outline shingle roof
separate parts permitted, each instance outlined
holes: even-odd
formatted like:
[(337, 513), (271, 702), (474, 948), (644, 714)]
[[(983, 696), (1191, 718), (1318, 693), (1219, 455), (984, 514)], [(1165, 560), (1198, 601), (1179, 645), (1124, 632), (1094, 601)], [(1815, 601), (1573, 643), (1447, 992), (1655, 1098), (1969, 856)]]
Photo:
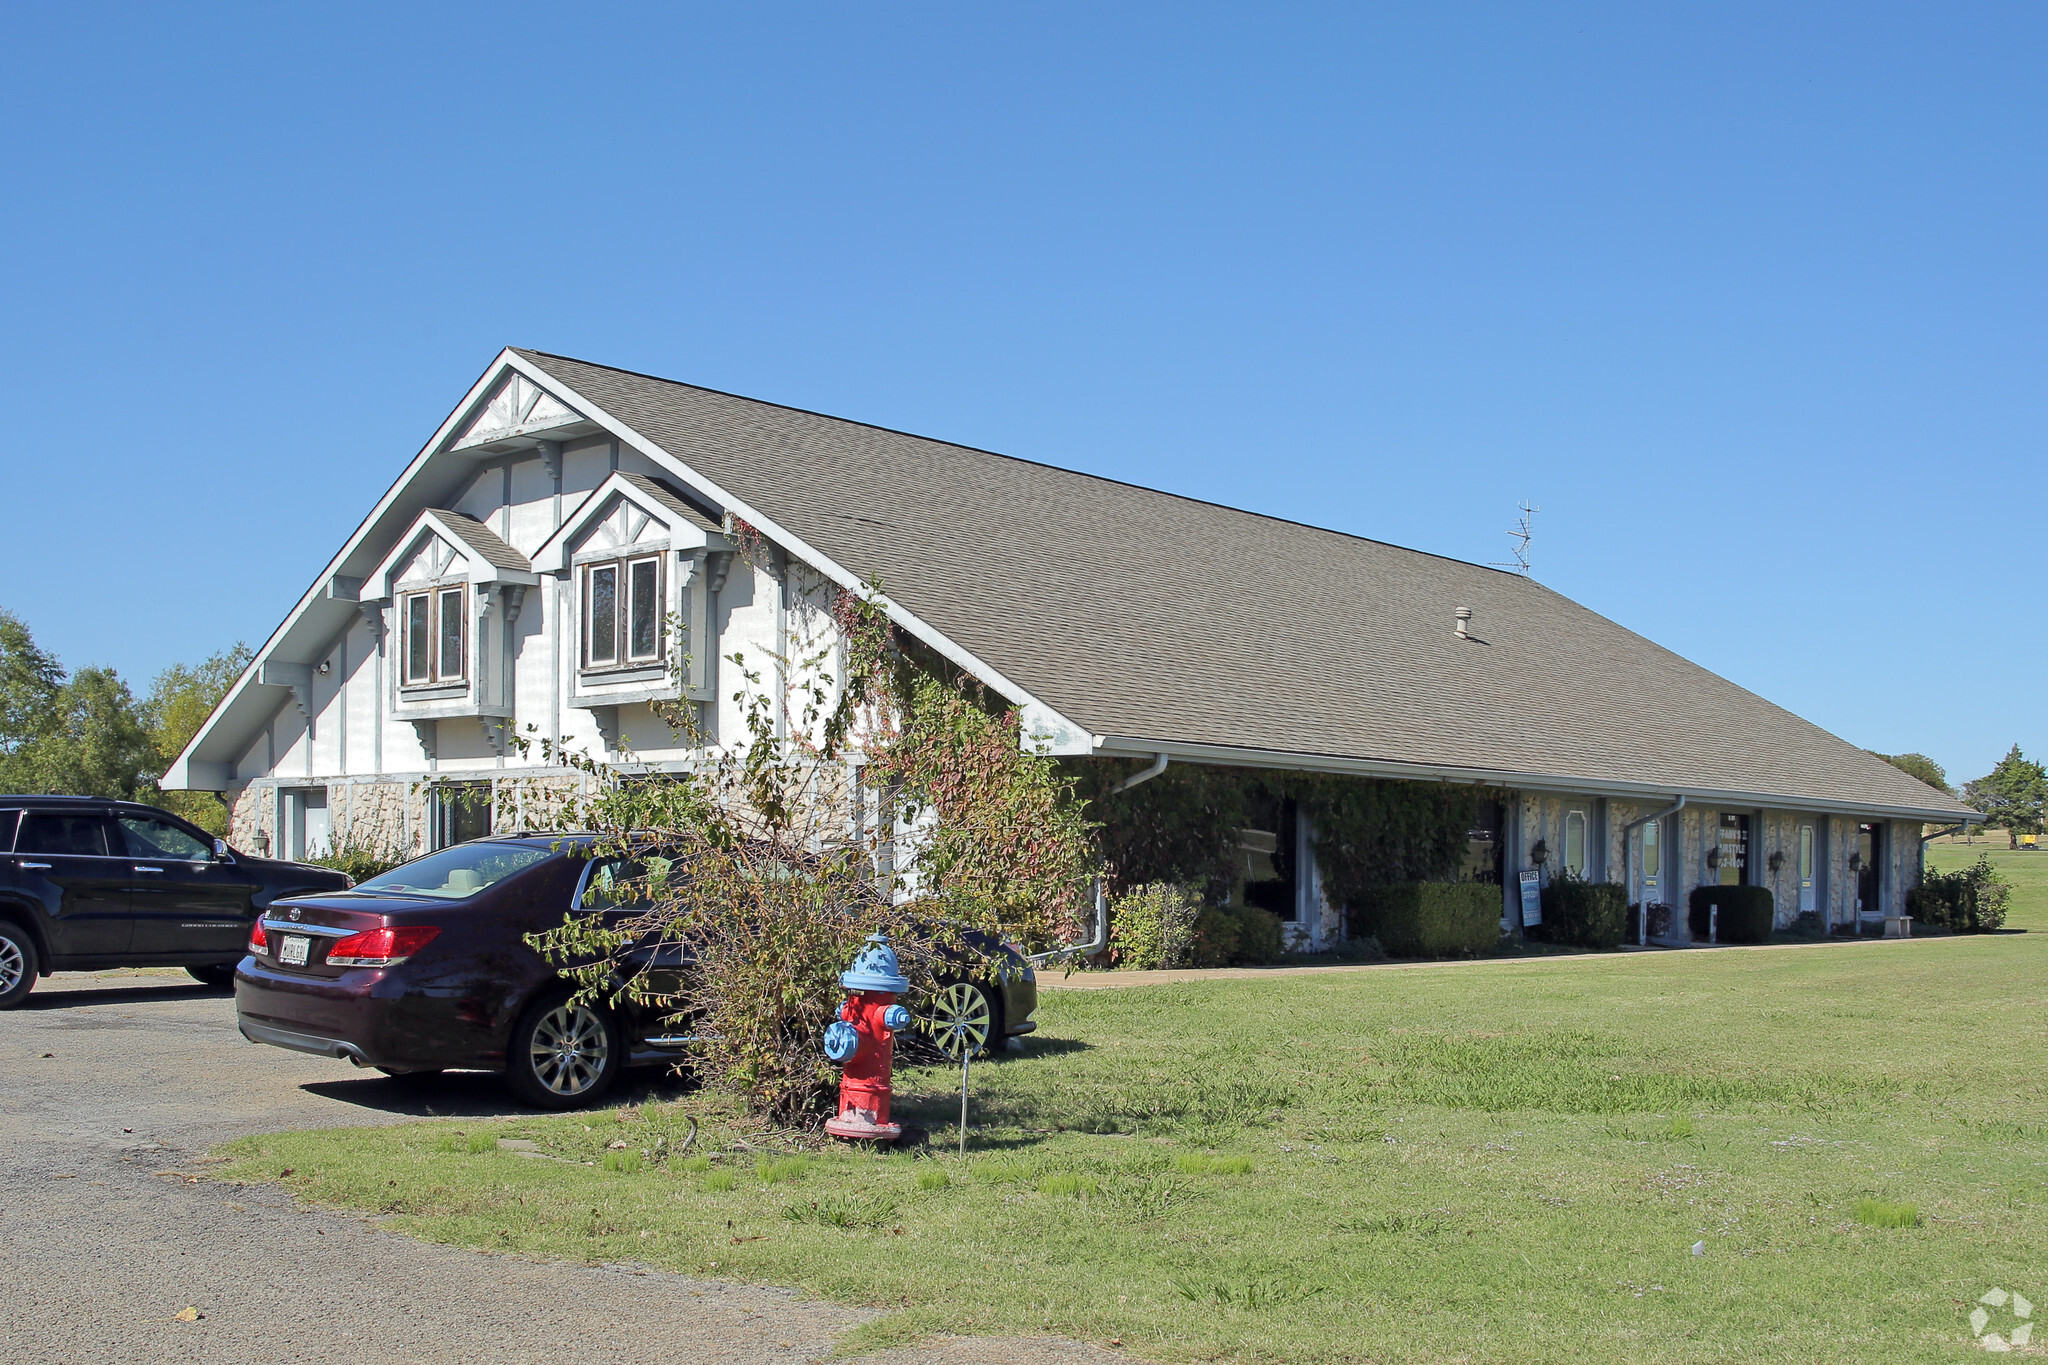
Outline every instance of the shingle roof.
[(501, 569), (531, 572), (533, 567), (529, 559), (476, 518), (468, 514), (436, 508), (435, 515), (449, 531), (458, 536), (485, 561)]
[(621, 471), (619, 477), (631, 484), (678, 517), (712, 534), (722, 533), (722, 526), (719, 521), (710, 517), (682, 496), (680, 492), (664, 482), (646, 475), (628, 471)]
[[(1565, 777), (1588, 785), (1722, 791), (1960, 815), (1966, 809), (1875, 757), (1529, 579), (1468, 563), (948, 443), (542, 353), (518, 354), (858, 576), (878, 579), (888, 596), (1091, 733), (1151, 741)], [(1472, 608), (1471, 640), (1459, 640), (1452, 626), (1456, 608)]]

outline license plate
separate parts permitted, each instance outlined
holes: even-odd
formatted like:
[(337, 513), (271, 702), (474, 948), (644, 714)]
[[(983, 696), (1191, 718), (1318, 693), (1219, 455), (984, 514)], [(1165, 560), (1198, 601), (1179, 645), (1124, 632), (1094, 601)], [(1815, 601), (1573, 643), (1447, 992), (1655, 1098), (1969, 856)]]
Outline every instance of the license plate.
[(281, 937), (279, 959), (283, 965), (302, 966), (307, 965), (310, 943), (310, 938), (304, 936), (289, 935)]

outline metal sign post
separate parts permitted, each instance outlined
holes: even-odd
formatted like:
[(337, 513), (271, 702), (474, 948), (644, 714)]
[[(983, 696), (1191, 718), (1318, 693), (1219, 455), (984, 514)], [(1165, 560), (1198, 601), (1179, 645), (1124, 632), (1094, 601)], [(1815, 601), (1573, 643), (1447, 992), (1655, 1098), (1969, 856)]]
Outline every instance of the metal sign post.
[(959, 1157), (964, 1161), (968, 1103), (969, 1071), (972, 1053), (972, 1048), (964, 1048), (963, 1052), (960, 1120), (959, 1129)]

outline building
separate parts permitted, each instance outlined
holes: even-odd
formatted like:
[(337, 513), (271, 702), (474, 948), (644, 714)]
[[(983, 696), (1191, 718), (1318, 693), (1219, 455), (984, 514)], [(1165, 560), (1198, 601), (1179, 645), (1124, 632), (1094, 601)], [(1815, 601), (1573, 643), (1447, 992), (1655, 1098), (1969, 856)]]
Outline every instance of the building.
[[(1631, 900), (1681, 905), (1694, 884), (1753, 880), (1774, 888), (1782, 921), (1807, 911), (1834, 923), (1898, 914), (1919, 871), (1922, 823), (1959, 823), (1975, 813), (1874, 757), (1524, 577), (1381, 543), (861, 424), (542, 353), (504, 350), (306, 592), (162, 782), (231, 796), (233, 842), (294, 857), (344, 838), (414, 853), (500, 827), (546, 827), (549, 806), (580, 778), (519, 737), (551, 735), (608, 760), (654, 768), (688, 764), (692, 750), (649, 709), (655, 701), (691, 702), (711, 743), (739, 732), (728, 669), (772, 673), (797, 637), (828, 634), (831, 594), (878, 582), (898, 625), (1018, 705), (1029, 733), (1058, 753), (1483, 783), (1500, 797), (1472, 841), (1471, 871), (1501, 881), (1510, 917), (1518, 873), (1540, 861), (1627, 883)], [(1340, 929), (1318, 890), (1302, 822), (1282, 816), (1257, 851), (1290, 869), (1279, 904), (1297, 942), (1321, 945)]]

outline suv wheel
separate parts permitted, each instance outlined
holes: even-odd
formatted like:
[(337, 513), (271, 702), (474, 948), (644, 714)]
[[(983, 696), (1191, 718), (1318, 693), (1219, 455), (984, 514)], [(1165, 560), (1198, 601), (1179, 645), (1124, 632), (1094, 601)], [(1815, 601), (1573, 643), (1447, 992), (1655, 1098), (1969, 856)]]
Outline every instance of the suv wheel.
[(0, 919), (0, 1010), (17, 1005), (26, 999), (33, 987), (38, 973), (38, 957), (33, 939), (21, 927), (10, 921)]
[(525, 1010), (514, 1028), (508, 1046), (506, 1082), (515, 1095), (530, 1104), (549, 1109), (569, 1109), (593, 1103), (611, 1088), (623, 1066), (623, 1038), (612, 1015), (586, 1003), (571, 1003), (568, 992), (559, 990), (545, 994)]

